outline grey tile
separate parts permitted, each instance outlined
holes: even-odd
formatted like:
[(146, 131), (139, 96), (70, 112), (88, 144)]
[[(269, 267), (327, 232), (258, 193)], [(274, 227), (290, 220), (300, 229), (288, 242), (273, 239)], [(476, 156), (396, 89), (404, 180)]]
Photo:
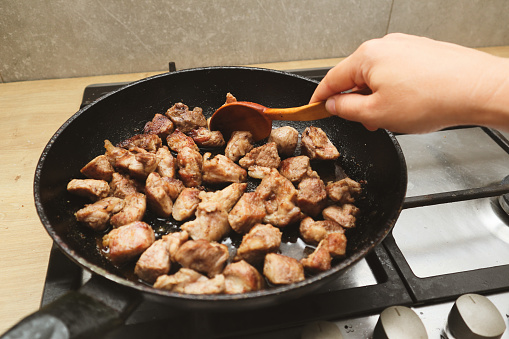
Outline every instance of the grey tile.
[(370, 0), (364, 1), (332, 0), (306, 1), (284, 0), (279, 1), (265, 0), (252, 1), (248, 0), (207, 1), (203, 0), (175, 1), (116, 1), (112, 0), (94, 1), (79, 0), (55, 1), (3, 0), (0, 4), (0, 72), (5, 82), (23, 80), (151, 71), (165, 71), (169, 61), (175, 61), (178, 69), (214, 65), (231, 65), (348, 56), (362, 41), (385, 35), (392, 0)]
[(393, 8), (388, 32), (400, 32), (424, 36), (440, 40), (456, 43), (470, 47), (477, 47), (509, 45), (509, 2), (505, 0), (452, 0), (448, 1), (436, 0), (394, 0)]

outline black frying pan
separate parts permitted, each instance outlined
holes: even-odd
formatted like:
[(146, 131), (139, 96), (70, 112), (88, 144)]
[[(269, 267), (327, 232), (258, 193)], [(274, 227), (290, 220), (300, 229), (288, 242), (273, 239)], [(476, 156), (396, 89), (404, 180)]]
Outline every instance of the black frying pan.
[[(356, 203), (361, 210), (356, 229), (347, 232), (348, 242), (346, 258), (335, 263), (331, 270), (312, 276), (299, 283), (238, 295), (185, 295), (156, 289), (130, 278), (112, 265), (99, 253), (93, 233), (78, 224), (72, 214), (86, 202), (67, 193), (66, 186), (71, 179), (81, 177), (79, 169), (96, 156), (104, 153), (103, 143), (106, 138), (114, 144), (142, 131), (145, 122), (152, 119), (155, 113), (163, 113), (176, 102), (183, 102), (191, 108), (202, 107), (206, 116), (210, 116), (224, 101), (226, 92), (231, 92), (239, 100), (256, 102), (269, 107), (291, 107), (307, 104), (318, 82), (288, 73), (264, 69), (239, 67), (212, 67), (186, 70), (159, 75), (135, 82), (107, 95), (76, 113), (52, 137), (42, 154), (35, 173), (34, 194), (37, 211), (44, 226), (54, 241), (66, 255), (99, 278), (96, 284), (80, 292), (88, 296), (111, 296), (112, 290), (121, 289), (119, 300), (107, 300), (110, 307), (121, 313), (130, 308), (130, 299), (141, 295), (179, 307), (207, 310), (230, 310), (263, 307), (298, 297), (315, 290), (335, 278), (347, 268), (361, 259), (385, 238), (393, 226), (401, 210), (407, 183), (406, 166), (402, 152), (394, 136), (383, 130), (369, 132), (360, 124), (334, 117), (312, 122), (274, 122), (275, 127), (289, 124), (302, 132), (305, 127), (311, 125), (322, 128), (340, 151), (342, 157), (336, 162), (352, 179), (365, 181), (362, 198)], [(154, 220), (152, 224), (158, 231), (163, 232), (176, 225)], [(49, 310), (45, 312), (60, 319), (59, 312)], [(94, 304), (81, 313), (101, 308)], [(74, 333), (84, 333), (82, 329), (70, 329)], [(95, 329), (104, 325), (102, 321)]]

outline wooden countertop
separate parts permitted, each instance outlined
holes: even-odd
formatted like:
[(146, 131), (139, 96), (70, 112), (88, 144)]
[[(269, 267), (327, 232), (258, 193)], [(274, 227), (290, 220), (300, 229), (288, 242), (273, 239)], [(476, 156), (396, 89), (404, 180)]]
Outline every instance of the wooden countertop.
[[(41, 224), (35, 209), (33, 195), (33, 177), (40, 154), (48, 141), (57, 129), (72, 115), (79, 109), (84, 88), (88, 85), (98, 83), (108, 83), (133, 81), (160, 73), (159, 72), (128, 74), (7, 83), (0, 84), (0, 133), (2, 140), (0, 147), (1, 160), (0, 167), (0, 244), (0, 335), (25, 316), (37, 310), (40, 304), (52, 241)], [(321, 67), (332, 67), (342, 59), (328, 59), (252, 65), (254, 66), (277, 69), (295, 69)], [(483, 48), (482, 50), (496, 55), (509, 57), (509, 46)]]

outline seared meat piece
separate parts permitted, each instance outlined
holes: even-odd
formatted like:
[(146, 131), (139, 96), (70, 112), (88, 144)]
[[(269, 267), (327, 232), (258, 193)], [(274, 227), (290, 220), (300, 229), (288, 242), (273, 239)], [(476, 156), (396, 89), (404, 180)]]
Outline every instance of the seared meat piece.
[(103, 246), (109, 248), (109, 259), (115, 264), (122, 264), (135, 258), (146, 250), (155, 240), (154, 230), (147, 224), (141, 221), (136, 221), (136, 222), (116, 228), (103, 237)]
[(162, 180), (166, 182), (167, 184), (168, 189), (168, 193), (173, 202), (174, 201), (175, 201), (181, 193), (182, 192), (184, 188), (186, 188), (181, 180), (167, 177), (162, 177)]
[(150, 283), (154, 283), (159, 276), (166, 274), (169, 272), (171, 266), (168, 242), (162, 239), (156, 241), (146, 250), (142, 253), (135, 266), (134, 273), (141, 279)]
[(269, 174), (273, 170), (271, 169), (273, 168), (254, 165), (255, 166), (250, 166), (248, 169), (248, 175), (253, 178), (256, 179), (262, 179)]
[(310, 159), (306, 156), (302, 155), (285, 159), (280, 163), (279, 170), (280, 174), (289, 179), (292, 183), (296, 183), (309, 176), (313, 176), (313, 171), (310, 165)]
[(328, 247), (328, 242), (327, 238), (320, 242), (318, 246), (313, 253), (310, 254), (307, 258), (301, 259), (301, 263), (305, 269), (314, 273), (321, 272), (331, 269), (331, 264), (332, 258), (329, 252)]
[(79, 222), (83, 222), (96, 231), (102, 231), (106, 229), (109, 221), (112, 215), (122, 210), (125, 204), (124, 200), (119, 198), (113, 197), (107, 197), (92, 204), (87, 205), (83, 208), (79, 210), (75, 213), (76, 218)]
[(299, 229), (301, 235), (304, 241), (309, 244), (316, 245), (322, 240), (329, 234), (334, 233), (344, 233), (343, 227), (336, 222), (332, 220), (323, 220), (315, 221), (310, 217), (306, 217), (301, 221)]
[(302, 134), (301, 143), (301, 152), (305, 155), (312, 159), (323, 160), (332, 160), (337, 159), (340, 155), (337, 149), (331, 142), (328, 138), (324, 131), (320, 128), (311, 126), (306, 128)]
[(214, 278), (210, 279), (191, 269), (181, 268), (178, 272), (173, 275), (161, 275), (153, 286), (156, 288), (169, 290), (180, 293), (195, 294), (216, 294), (223, 293), (225, 289), (225, 279), (222, 274), (218, 274)]
[(256, 224), (262, 222), (266, 214), (264, 203), (258, 195), (254, 192), (247, 193), (244, 193), (240, 199), (230, 212), (228, 216), (228, 220), (230, 225), (234, 231), (241, 234), (246, 233)]
[(120, 174), (116, 172), (112, 174), (112, 179), (109, 185), (111, 190), (111, 195), (116, 197), (123, 198), (129, 195), (134, 194), (143, 189), (143, 186), (135, 180), (126, 175)]
[(295, 128), (288, 126), (284, 126), (272, 130), (268, 140), (268, 142), (276, 142), (278, 152), (280, 156), (284, 157), (288, 157), (293, 155), (297, 146), (298, 142), (299, 133)]
[(114, 170), (108, 159), (105, 155), (99, 155), (82, 168), (80, 172), (88, 178), (101, 180), (110, 181), (114, 172)]
[(211, 160), (211, 153), (205, 153), (203, 157), (203, 182), (212, 184), (221, 183), (231, 182), (238, 183), (246, 181), (247, 174), (246, 170), (241, 167), (225, 156), (220, 154), (215, 155)]
[(227, 265), (223, 272), (225, 279), (225, 293), (230, 294), (243, 293), (253, 291), (257, 291), (263, 289), (265, 285), (265, 281), (262, 275), (258, 271), (258, 270), (243, 260)]
[(232, 93), (227, 93), (226, 96), (226, 100), (225, 104), (231, 103), (233, 102), (237, 102), (237, 101), (236, 97), (231, 94)]
[(213, 192), (206, 192), (204, 191), (200, 192), (199, 197), (203, 203), (208, 202), (216, 202), (220, 204), (221, 208), (228, 212), (232, 209), (241, 197), (245, 191), (247, 187), (247, 183), (233, 183), (221, 190)]
[(355, 227), (356, 217), (359, 213), (359, 209), (355, 206), (351, 204), (346, 204), (342, 205), (333, 205), (326, 208), (321, 212), (325, 220), (332, 220), (338, 223), (345, 228), (350, 228)]
[[(158, 160), (155, 154), (144, 150), (144, 149), (134, 147), (119, 157), (115, 157), (115, 164), (112, 166), (122, 171), (129, 173), (129, 175), (136, 179), (145, 180), (147, 176), (157, 168)], [(120, 148), (112, 146), (111, 143), (107, 146), (107, 153), (112, 154), (117, 154)]]
[(135, 193), (125, 197), (124, 201), (125, 205), (121, 211), (114, 215), (110, 218), (110, 222), (112, 226), (117, 227), (124, 225), (129, 224), (135, 221), (141, 221), (143, 218), (146, 211), (146, 196), (141, 193)]
[(126, 149), (131, 150), (135, 148), (140, 148), (146, 151), (154, 153), (162, 146), (162, 140), (158, 135), (154, 134), (138, 134), (130, 138), (119, 143), (116, 147), (121, 147)]
[(144, 134), (153, 134), (158, 135), (161, 139), (165, 138), (172, 132), (174, 128), (174, 124), (169, 118), (164, 115), (160, 114), (155, 114), (154, 118), (150, 121), (145, 124), (144, 129)]
[(175, 201), (173, 206), (172, 215), (175, 220), (180, 221), (186, 220), (193, 216), (201, 200), (200, 200), (199, 196), (200, 190), (196, 188), (184, 188), (178, 197)]
[(338, 181), (327, 184), (326, 189), (328, 195), (330, 199), (341, 204), (349, 203), (353, 203), (356, 197), (358, 197), (362, 190), (360, 183), (357, 182), (349, 178), (345, 178)]
[(263, 178), (260, 184), (255, 191), (264, 202), (266, 213), (263, 222), (271, 224), (278, 227), (284, 227), (290, 224), (298, 221), (301, 217), (301, 212), (297, 204), (297, 191), (291, 182), (280, 174), (276, 169), (273, 169), (271, 173)]
[(197, 281), (199, 279), (204, 277), (203, 275), (191, 269), (185, 268), (180, 268), (178, 272), (172, 275), (163, 275), (159, 276), (153, 286), (155, 288), (169, 290), (171, 291), (178, 287), (184, 285), (188, 283)]
[(231, 228), (228, 222), (228, 213), (224, 210), (219, 202), (212, 201), (210, 202), (201, 202), (198, 206), (196, 212), (196, 219), (187, 222), (182, 225), (180, 229), (187, 231), (192, 239), (196, 240), (200, 239), (204, 239), (208, 241), (218, 241), (230, 232)]
[(326, 247), (332, 257), (337, 257), (345, 255), (346, 251), (347, 239), (344, 233), (331, 233), (327, 235), (323, 241), (327, 240)]
[(305, 178), (299, 183), (298, 188), (297, 203), (302, 212), (306, 214), (311, 216), (315, 216), (319, 215), (322, 210), (326, 207), (327, 203), (327, 194), (325, 189), (325, 185), (320, 178)]
[(191, 112), (188, 107), (188, 106), (182, 103), (177, 103), (170, 108), (169, 108), (165, 114), (175, 125), (175, 127), (184, 133), (187, 133), (191, 131), (200, 127), (206, 127), (207, 125), (206, 119), (204, 116), (200, 107), (195, 107)]
[(176, 160), (165, 145), (157, 150), (156, 155), (158, 159), (158, 165), (156, 169), (157, 173), (159, 173), (162, 177), (175, 178), (177, 169), (177, 164)]
[(275, 252), (279, 249), (281, 242), (282, 232), (277, 228), (269, 224), (256, 224), (248, 233), (244, 235), (241, 244), (238, 248), (235, 259), (235, 261), (244, 260), (253, 265), (257, 265), (263, 262), (266, 254)]
[(239, 165), (245, 168), (248, 168), (255, 165), (265, 167), (278, 168), (280, 164), (281, 160), (278, 154), (277, 147), (276, 143), (271, 142), (264, 145), (254, 148), (241, 159), (239, 161)]
[(254, 141), (251, 132), (247, 131), (234, 131), (231, 136), (230, 140), (229, 140), (225, 149), (225, 156), (231, 160), (235, 162), (252, 150), (254, 146), (253, 145)]
[(163, 179), (157, 172), (153, 172), (148, 177), (146, 181), (145, 192), (147, 196), (147, 201), (151, 209), (160, 217), (168, 217), (172, 214), (173, 202), (172, 195), (177, 197), (183, 187), (174, 187), (173, 183), (181, 184), (179, 180), (164, 177)]
[(216, 275), (221, 273), (223, 270), (229, 257), (228, 247), (226, 245), (208, 241), (203, 239), (198, 240), (190, 240), (181, 245), (174, 257), (175, 261), (182, 265), (183, 267), (192, 269), (198, 272), (203, 273), (212, 278)]
[(202, 164), (203, 160), (201, 155), (199, 152), (188, 147), (183, 147), (177, 156), (178, 171), (179, 175), (183, 182), (186, 187), (195, 187), (201, 185), (202, 181)]
[(278, 285), (285, 284), (289, 284), (301, 281), (305, 279), (303, 266), (299, 261), (293, 258), (279, 254), (273, 253), (268, 253), (265, 257), (263, 272), (264, 276), (272, 283)]
[(225, 145), (225, 141), (221, 132), (217, 131), (212, 131), (205, 127), (199, 127), (199, 128), (192, 130), (187, 133), (199, 147), (221, 147)]
[(199, 150), (198, 146), (196, 144), (192, 138), (186, 135), (181, 131), (177, 129), (174, 132), (167, 137), (167, 142), (170, 149), (176, 152), (180, 152), (183, 148), (188, 147), (198, 152)]
[(105, 140), (104, 142), (104, 146), (106, 150), (106, 151), (105, 155), (109, 162), (110, 162), (111, 166), (115, 168), (118, 161), (122, 158), (126, 156), (129, 156), (129, 151), (123, 148), (117, 147), (112, 144), (109, 140)]
[(186, 231), (183, 231), (179, 232), (175, 232), (162, 236), (162, 240), (163, 239), (167, 242), (169, 250), (171, 260), (175, 262), (174, 257), (176, 253), (182, 244), (189, 240), (189, 236), (187, 232)]
[(110, 192), (110, 188), (108, 182), (103, 180), (89, 179), (73, 179), (68, 183), (67, 187), (67, 191), (71, 193), (76, 195), (83, 196), (93, 201), (99, 200), (108, 196)]

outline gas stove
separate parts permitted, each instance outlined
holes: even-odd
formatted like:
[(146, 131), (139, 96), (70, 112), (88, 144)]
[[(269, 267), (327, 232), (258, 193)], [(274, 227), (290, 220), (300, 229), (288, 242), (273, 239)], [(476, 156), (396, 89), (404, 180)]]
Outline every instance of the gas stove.
[[(183, 317), (183, 312), (174, 310), (167, 305), (144, 301), (121, 327), (108, 334), (104, 338), (166, 338), (170, 336), (184, 338), (301, 338), (303, 332), (312, 322), (325, 321), (336, 326), (344, 338), (381, 338), (374, 333), (382, 312), (392, 306), (404, 306), (411, 309), (424, 326), (429, 338), (447, 338), (446, 327), (449, 315), (458, 297), (467, 294), (482, 295), (488, 299), (500, 314), (504, 324), (508, 328), (509, 308), (509, 216), (504, 210), (509, 199), (499, 198), (509, 191), (509, 146), (508, 135), (492, 129), (468, 126), (421, 135), (396, 135), (408, 164), (408, 188), (404, 208), (391, 234), (365, 258), (327, 286), (308, 296), (269, 308), (232, 313), (206, 313), (194, 311)], [(51, 253), (41, 307), (70, 290), (77, 289), (90, 278), (90, 273), (79, 268), (54, 246)], [(124, 83), (90, 85), (85, 89), (82, 105), (86, 105), (103, 95), (124, 85)], [(317, 80), (321, 79), (329, 69), (292, 70), (292, 72)], [(501, 338), (509, 338), (508, 329)], [(170, 71), (176, 68), (170, 63)]]

